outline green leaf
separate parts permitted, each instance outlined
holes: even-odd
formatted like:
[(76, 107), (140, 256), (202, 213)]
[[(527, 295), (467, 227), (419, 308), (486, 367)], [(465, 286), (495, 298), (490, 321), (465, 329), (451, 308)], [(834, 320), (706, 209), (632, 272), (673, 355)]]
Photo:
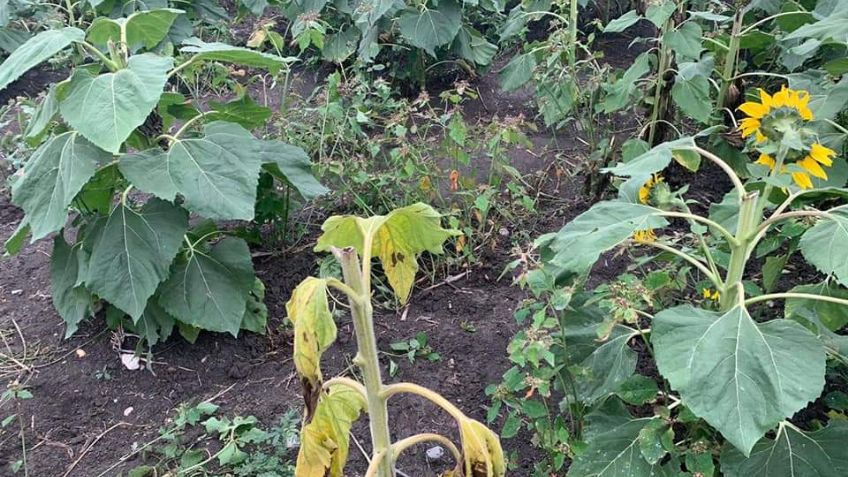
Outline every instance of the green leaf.
[(845, 245), (848, 241), (848, 204), (827, 211), (827, 216), (819, 221), (802, 236), (799, 246), (802, 253), (806, 260), (824, 274), (834, 274), (839, 282), (844, 286), (848, 286), (848, 253), (845, 253)]
[(23, 44), (33, 36), (30, 32), (2, 27), (4, 28), (0, 28), (0, 49), (4, 51), (6, 54), (10, 54)]
[(634, 10), (630, 10), (621, 16), (611, 21), (604, 27), (603, 32), (606, 33), (619, 33), (636, 24), (636, 23), (643, 18)]
[(449, 237), (459, 235), (458, 231), (441, 228), (441, 215), (428, 205), (420, 203), (397, 209), (384, 216), (375, 216), (365, 220), (354, 216), (333, 216), (326, 220), (322, 227), (323, 234), (319, 237), (315, 251), (328, 251), (332, 247), (344, 248), (352, 245), (362, 255), (366, 236), (371, 236), (373, 240), (371, 255), (379, 258), (390, 284), (401, 303), (405, 303), (410, 294), (418, 267), (417, 259), (425, 250), (434, 255), (443, 253), (443, 244)]
[(82, 41), (85, 35), (82, 30), (72, 27), (67, 27), (61, 29), (44, 31), (31, 38), (17, 48), (0, 66), (0, 90), (4, 89), (12, 82), (29, 70), (48, 59), (74, 42)]
[(454, 51), (461, 57), (478, 65), (485, 66), (490, 64), (498, 50), (497, 46), (487, 41), (485, 37), (472, 27), (467, 26), (463, 26), (457, 35), (454, 44)]
[(246, 242), (238, 238), (228, 237), (213, 245), (209, 251), (203, 250), (197, 246), (184, 257), (178, 258), (170, 277), (161, 285), (159, 303), (169, 313), (182, 322), (202, 329), (219, 332), (229, 332), (236, 337), (241, 326), (249, 293), (253, 288), (255, 276), (250, 253)]
[(264, 126), (271, 117), (273, 113), (271, 109), (257, 104), (246, 94), (240, 98), (227, 102), (210, 101), (209, 106), (212, 111), (206, 113), (209, 120), (217, 120), (231, 122), (238, 124), (247, 129), (258, 128)]
[(848, 440), (848, 423), (832, 419), (827, 427), (813, 432), (805, 432), (788, 423), (781, 423), (774, 440), (765, 438), (758, 442), (747, 458), (735, 449), (729, 449), (721, 455), (721, 467), (723, 475), (727, 477), (840, 477), (848, 474), (848, 454), (845, 450), (845, 445)]
[(639, 406), (643, 405), (654, 400), (657, 396), (659, 389), (655, 380), (639, 374), (635, 374), (620, 384), (615, 394), (629, 404)]
[(674, 450), (674, 433), (669, 424), (662, 420), (658, 419), (654, 419), (642, 428), (638, 437), (640, 451), (643, 457), (648, 463), (653, 465), (658, 463), (670, 450)]
[(567, 476), (572, 477), (646, 477), (658, 474), (658, 467), (650, 464), (643, 458), (639, 443), (639, 435), (643, 428), (654, 420), (651, 419), (632, 419), (619, 424), (593, 437), (588, 443), (588, 447), (574, 459), (568, 471)]
[(677, 57), (678, 62), (682, 63), (682, 60), (690, 60), (694, 61), (699, 59), (703, 50), (702, 41), (703, 31), (699, 24), (695, 22), (687, 22), (680, 26), (679, 28), (666, 33), (663, 37), (663, 41), (665, 45), (672, 49)]
[(687, 305), (662, 311), (655, 316), (652, 336), (658, 369), (680, 395), (685, 405), (696, 415), (709, 423), (740, 451), (748, 455), (758, 440), (784, 418), (789, 417), (819, 396), (824, 385), (825, 349), (815, 336), (797, 323), (786, 320), (776, 320), (761, 324), (754, 322), (744, 308), (737, 307), (724, 314), (694, 308)]
[(680, 65), (671, 93), (672, 98), (677, 106), (688, 116), (702, 123), (708, 123), (712, 114), (713, 108), (713, 103), (710, 97), (711, 89), (708, 76), (698, 74), (694, 72), (690, 65), (696, 65), (693, 63), (684, 63)]
[(253, 287), (248, 297), (241, 328), (256, 333), (265, 335), (268, 313), (268, 309), (264, 302), (265, 296), (265, 285), (258, 277), (255, 278)]
[(529, 52), (513, 57), (500, 73), (500, 83), (503, 91), (512, 91), (521, 87), (529, 81), (533, 76), (534, 71), (537, 65), (537, 61), (533, 52)]
[(364, 397), (354, 389), (341, 385), (330, 386), (329, 391), (321, 397), (313, 418), (303, 428), (301, 434), (301, 445), (298, 454), (295, 473), (296, 477), (342, 477), (347, 459), (350, 439), (350, 429), (366, 406)]
[(150, 199), (138, 212), (123, 204), (116, 206), (109, 216), (94, 246), (85, 283), (91, 291), (125, 312), (137, 321), (145, 310), (148, 300), (156, 290), (159, 283), (168, 277), (171, 264), (176, 256), (188, 226), (188, 217), (183, 209), (158, 199)]
[(278, 73), (285, 64), (285, 60), (280, 57), (245, 48), (233, 46), (222, 43), (207, 43), (197, 38), (191, 38), (184, 41), (183, 46), (179, 51), (189, 54), (194, 54), (198, 60), (209, 61), (215, 61), (265, 69), (274, 74)]
[(401, 15), (397, 20), (400, 33), (411, 45), (424, 49), (429, 55), (436, 57), (435, 48), (450, 43), (460, 30), (461, 25), (462, 13), (460, 5), (452, 0), (441, 0), (438, 4), (438, 8), (425, 7), (419, 11), (412, 10)]
[(208, 218), (224, 220), (251, 220), (254, 216), (254, 208), (259, 171), (262, 162), (261, 141), (257, 141), (249, 132), (234, 123), (214, 122), (205, 126), (204, 135), (198, 138), (180, 139), (173, 143), (167, 153), (152, 151), (121, 157), (120, 168), (123, 174), (140, 189), (166, 200), (173, 200), (177, 192), (185, 198), (185, 205), (189, 210)]
[(66, 243), (61, 233), (54, 238), (53, 250), (50, 261), (50, 280), (51, 294), (54, 306), (66, 324), (66, 338), (75, 333), (80, 322), (91, 314), (92, 295), (85, 287), (78, 285), (81, 269), (80, 258), (86, 259), (86, 252), (80, 247), (71, 247)]
[[(817, 300), (791, 298), (786, 300), (784, 313), (786, 318), (793, 319), (801, 318), (806, 321), (812, 313), (825, 327), (832, 331), (836, 331), (848, 324), (848, 306)], [(818, 284), (797, 286), (789, 291), (793, 293), (805, 293), (848, 300), (848, 290), (832, 283), (825, 282)]]
[(27, 139), (34, 139), (40, 136), (46, 130), (50, 123), (55, 117), (59, 110), (59, 103), (57, 99), (57, 86), (52, 86), (42, 101), (38, 106), (27, 124), (24, 134)]
[(67, 217), (67, 207), (89, 179), (94, 176), (98, 164), (105, 163), (111, 159), (110, 155), (99, 149), (83, 138), (76, 132), (67, 132), (51, 138), (37, 149), (24, 167), (24, 175), (12, 185), (12, 202), (22, 208), (27, 214), (27, 220), (32, 232), (32, 242), (64, 227)]
[(31, 231), (30, 227), (26, 218), (20, 222), (20, 223), (13, 233), (4, 243), (4, 257), (14, 256), (18, 254), (25, 244), (26, 238), (30, 235)]
[(60, 103), (60, 111), (65, 120), (91, 142), (105, 150), (117, 154), (120, 150), (122, 145), (136, 128), (142, 124), (157, 105), (167, 80), (167, 73), (173, 65), (173, 58), (147, 53), (130, 57), (127, 68), (114, 72), (95, 76), (83, 68), (76, 69)]
[(599, 105), (599, 109), (606, 114), (609, 114), (620, 110), (632, 104), (634, 96), (639, 91), (635, 81), (640, 79), (645, 75), (650, 72), (650, 54), (643, 53), (637, 57), (633, 63), (624, 73), (621, 78), (611, 83), (606, 83), (602, 86), (607, 95)]
[(301, 148), (278, 141), (266, 140), (261, 143), (261, 155), (265, 170), (275, 177), (291, 186), (307, 201), (330, 192), (312, 175), (312, 163), (306, 152)]
[(602, 253), (618, 245), (633, 236), (636, 231), (665, 227), (669, 223), (659, 215), (661, 210), (638, 204), (614, 201), (605, 201), (596, 204), (591, 208), (563, 227), (547, 246), (554, 255), (545, 262), (562, 269), (563, 271), (579, 275), (587, 272), (595, 263)]
[(822, 41), (833, 40), (842, 43), (848, 43), (848, 11), (844, 7), (836, 10), (831, 14), (814, 23), (807, 24), (786, 35), (783, 39), (785, 41), (796, 39), (814, 38)]
[(763, 278), (763, 287), (765, 293), (771, 293), (775, 288), (789, 258), (788, 253), (776, 256), (768, 256), (762, 268)]
[(176, 323), (174, 318), (170, 315), (158, 304), (157, 297), (153, 296), (148, 301), (143, 313), (137, 321), (132, 325), (128, 324), (131, 330), (143, 338), (146, 342), (147, 346), (153, 346), (168, 339), (172, 333)]
[(97, 17), (87, 29), (87, 40), (97, 46), (106, 47), (110, 40), (115, 44), (119, 44), (121, 40), (121, 29), (123, 24), (126, 32), (126, 40), (130, 50), (135, 51), (142, 47), (149, 50), (161, 43), (167, 36), (175, 20), (184, 11), (168, 8), (137, 11), (126, 18), (113, 19), (106, 17)]
[(655, 25), (658, 29), (665, 29), (665, 24), (671, 17), (676, 9), (676, 5), (675, 2), (667, 0), (662, 0), (659, 2), (650, 4), (646, 10), (645, 17)]
[(167, 154), (158, 148), (135, 153), (127, 154), (120, 157), (118, 165), (120, 172), (138, 189), (152, 194), (161, 199), (173, 202), (178, 191), (169, 173), (168, 166)]
[(322, 51), (322, 56), (325, 61), (340, 63), (344, 61), (352, 55), (356, 50), (356, 46), (360, 38), (360, 34), (359, 30), (353, 27), (348, 27), (341, 31), (327, 36)]

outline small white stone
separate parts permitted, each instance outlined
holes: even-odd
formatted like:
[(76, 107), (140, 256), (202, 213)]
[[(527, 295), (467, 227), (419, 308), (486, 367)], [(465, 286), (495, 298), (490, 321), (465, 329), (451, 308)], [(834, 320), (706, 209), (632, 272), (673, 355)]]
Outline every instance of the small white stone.
[(444, 448), (440, 446), (435, 446), (426, 450), (427, 459), (432, 460), (439, 460), (444, 456), (445, 452)]
[(122, 353), (121, 356), (121, 361), (125, 368), (129, 370), (139, 370), (142, 366), (138, 357), (131, 353)]
[(123, 414), (125, 417), (130, 415), (134, 410), (135, 409), (131, 406), (128, 406), (123, 412)]

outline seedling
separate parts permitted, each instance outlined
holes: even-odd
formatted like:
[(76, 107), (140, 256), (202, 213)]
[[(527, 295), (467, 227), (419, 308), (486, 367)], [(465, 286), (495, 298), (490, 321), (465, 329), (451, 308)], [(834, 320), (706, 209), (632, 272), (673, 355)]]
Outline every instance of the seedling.
[(414, 363), (417, 358), (424, 358), (432, 362), (440, 361), (441, 357), (440, 354), (434, 351), (428, 343), (428, 338), (425, 332), (418, 332), (415, 337), (405, 341), (394, 342), (390, 346), (392, 350), (405, 354), (410, 363)]
[[(295, 475), (299, 477), (342, 477), (347, 459), (351, 426), (363, 410), (369, 414), (373, 454), (365, 477), (396, 477), (395, 462), (400, 454), (413, 445), (425, 442), (435, 442), (449, 450), (457, 463), (452, 475), (499, 477), (505, 474), (504, 456), (498, 436), (481, 423), (468, 417), (442, 396), (424, 387), (410, 383), (383, 384), (378, 357), (371, 299), (371, 264), (373, 255), (379, 259), (390, 285), (401, 302), (408, 301), (418, 266), (417, 257), (425, 251), (442, 254), (443, 242), (458, 232), (441, 228), (441, 216), (429, 206), (421, 203), (398, 209), (384, 216), (374, 216), (366, 219), (353, 216), (333, 216), (324, 223), (316, 251), (331, 251), (340, 264), (344, 279), (308, 277), (295, 289), (287, 306), (288, 317), (295, 324), (294, 361), (304, 389), (306, 411)], [(386, 403), (393, 396), (404, 393), (415, 394), (435, 404), (453, 417), (459, 426), (462, 452), (449, 438), (433, 433), (422, 433), (392, 443)], [(353, 361), (360, 368), (364, 384), (344, 376), (324, 381), (320, 366), (321, 354), (335, 341), (337, 329), (329, 308), (328, 287), (340, 292), (348, 297), (359, 351)]]

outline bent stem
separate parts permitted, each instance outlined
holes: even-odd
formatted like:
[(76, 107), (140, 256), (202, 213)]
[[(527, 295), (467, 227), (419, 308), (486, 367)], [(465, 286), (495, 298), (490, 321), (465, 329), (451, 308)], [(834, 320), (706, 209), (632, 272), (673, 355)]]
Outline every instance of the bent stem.
[(361, 268), (359, 258), (354, 248), (332, 249), (341, 266), (345, 283), (359, 299), (349, 299), (358, 348), (358, 352), (353, 362), (360, 368), (363, 376), (365, 394), (368, 410), (374, 457), (372, 465), (376, 465), (375, 477), (395, 477), (386, 399), (382, 394), (383, 387), (373, 322), (373, 310), (370, 299), (370, 289), (365, 271), (370, 273), (371, 247), (367, 246), (363, 251), (363, 264)]

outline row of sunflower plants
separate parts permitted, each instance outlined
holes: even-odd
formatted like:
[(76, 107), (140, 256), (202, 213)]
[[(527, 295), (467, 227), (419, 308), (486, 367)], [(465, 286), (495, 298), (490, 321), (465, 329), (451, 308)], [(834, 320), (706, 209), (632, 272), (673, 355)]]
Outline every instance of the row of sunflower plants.
[[(318, 49), (323, 60), (336, 63), (355, 62), (383, 71), (395, 79), (413, 81), (424, 87), (433, 67), (450, 65), (473, 76), (478, 68), (486, 68), (499, 49), (491, 40), (491, 31), (498, 22), (505, 7), (503, 2), (491, 0), (477, 1), (433, 0), (382, 2), (349, 1), (335, 2), (320, 0), (303, 2), (287, 0), (279, 4), (288, 23), (286, 30), (301, 50), (311, 47)], [(280, 33), (272, 32), (267, 35), (280, 37)]]
[[(490, 419), (507, 409), (504, 437), (532, 432), (534, 443), (548, 451), (549, 458), (537, 466), (536, 475), (547, 475), (571, 459), (568, 476), (611, 475), (645, 476), (656, 475), (842, 475), (848, 471), (848, 462), (842, 443), (848, 435), (843, 394), (825, 389), (843, 382), (848, 358), (848, 339), (838, 332), (848, 323), (848, 266), (844, 249), (848, 228), (846, 175), (833, 173), (846, 160), (821, 142), (831, 124), (818, 116), (829, 107), (807, 92), (782, 87), (772, 95), (762, 90), (740, 106), (749, 161), (747, 178), (740, 177), (731, 164), (701, 146), (706, 135), (686, 137), (661, 144), (636, 157), (605, 170), (619, 180), (619, 197), (598, 203), (556, 232), (538, 238), (538, 262), (523, 261), (530, 267), (522, 279), (538, 296), (517, 312), (517, 319), (533, 321), (509, 345), (514, 367), (505, 374), (503, 383), (488, 390), (495, 400)], [(694, 154), (720, 168), (734, 187), (725, 197), (695, 214), (687, 186), (674, 190), (659, 175), (676, 159)], [(629, 272), (592, 290), (585, 290), (586, 278), (602, 254), (621, 248), (635, 260)], [(797, 260), (802, 259), (815, 273), (799, 275)], [(809, 411), (812, 402), (828, 411), (819, 413)]]
[(216, 221), (252, 221), (260, 177), (270, 177), (308, 199), (327, 191), (312, 175), (310, 159), (301, 149), (276, 140), (257, 139), (248, 129), (262, 125), (271, 112), (244, 97), (228, 102), (210, 102), (207, 110), (177, 91), (179, 72), (194, 65), (220, 62), (276, 72), (285, 66), (284, 58), (191, 37), (175, 45), (171, 36), (185, 12), (164, 8), (135, 12), (120, 18), (96, 17), (85, 30), (72, 26), (41, 32), (23, 43), (0, 66), (0, 90), (44, 61), (61, 54), (69, 55), (73, 66), (67, 78), (50, 86), (25, 131), (34, 151), (11, 180), (12, 202), (26, 213), (17, 230), (5, 244), (6, 254), (16, 254), (29, 241), (53, 236), (50, 270), (52, 301), (67, 325), (67, 335), (74, 333), (81, 321), (105, 307), (107, 319), (136, 332), (149, 346), (167, 338), (175, 329), (192, 342), (201, 329), (237, 335), (241, 329), (264, 333), (267, 312), (263, 304), (264, 286), (255, 275), (247, 242), (217, 227)]

